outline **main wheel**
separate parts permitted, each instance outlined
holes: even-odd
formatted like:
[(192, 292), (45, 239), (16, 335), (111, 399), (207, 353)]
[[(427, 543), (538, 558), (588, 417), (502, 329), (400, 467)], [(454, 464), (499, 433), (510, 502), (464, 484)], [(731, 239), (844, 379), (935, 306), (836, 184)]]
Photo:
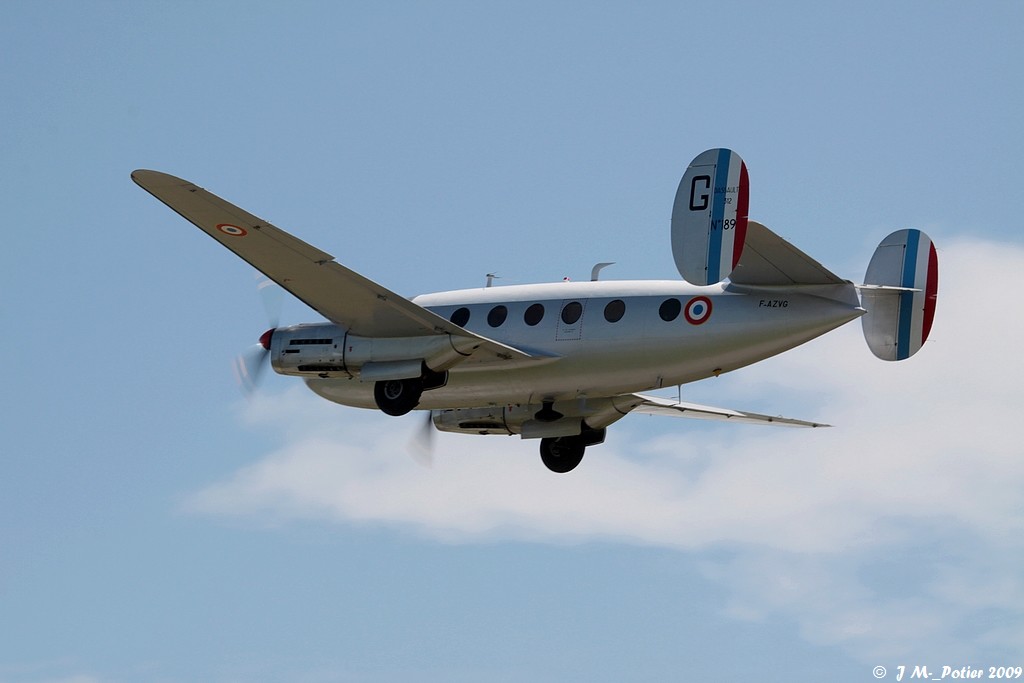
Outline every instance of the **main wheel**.
[(574, 469), (581, 461), (585, 453), (586, 447), (580, 437), (562, 437), (558, 438), (541, 438), (540, 452), (543, 463), (550, 470), (557, 473), (566, 473)]
[(423, 391), (423, 386), (421, 378), (409, 378), (407, 379), (378, 381), (375, 385), (374, 392), (375, 402), (381, 411), (392, 416), (402, 416), (414, 409), (418, 404)]

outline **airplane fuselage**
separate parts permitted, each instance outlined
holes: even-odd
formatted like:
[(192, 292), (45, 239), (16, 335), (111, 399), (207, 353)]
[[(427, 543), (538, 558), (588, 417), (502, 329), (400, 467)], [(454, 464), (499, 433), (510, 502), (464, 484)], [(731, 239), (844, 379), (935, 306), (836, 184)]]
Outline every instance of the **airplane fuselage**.
[[(434, 410), (603, 397), (687, 383), (728, 372), (791, 349), (864, 314), (855, 300), (793, 292), (745, 291), (726, 282), (700, 288), (681, 281), (601, 281), (509, 286), (454, 291), (418, 296), (412, 301), (468, 330), (535, 355), (533, 360), (513, 361), (501, 368), (462, 362), (451, 369), (443, 386), (424, 392), (418, 408)], [(282, 363), (288, 350), (312, 350), (308, 340), (323, 342), (323, 358), (338, 357), (345, 331), (331, 323), (277, 329), (272, 357), (277, 372), (305, 376), (308, 386), (322, 397), (349, 406), (375, 408), (373, 381), (365, 381), (357, 370), (325, 370), (329, 365), (305, 365), (319, 370), (301, 372)]]

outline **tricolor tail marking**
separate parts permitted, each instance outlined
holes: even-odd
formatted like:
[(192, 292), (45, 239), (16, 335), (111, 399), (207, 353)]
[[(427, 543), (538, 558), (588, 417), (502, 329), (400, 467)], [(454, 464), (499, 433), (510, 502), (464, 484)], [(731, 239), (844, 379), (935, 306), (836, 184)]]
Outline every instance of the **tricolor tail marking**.
[(908, 232), (903, 264), (902, 287), (921, 290), (914, 292), (909, 291), (900, 293), (900, 306), (897, 342), (897, 361), (909, 358), (927, 341), (934, 315), (937, 291), (937, 258), (934, 247), (929, 238), (919, 230), (909, 230)]
[[(715, 169), (715, 175), (712, 190), (713, 194), (707, 262), (708, 271), (707, 282), (711, 283), (720, 281), (730, 274), (738, 262), (745, 239), (748, 201), (748, 185), (745, 163), (730, 149), (719, 149)], [(729, 206), (734, 200), (737, 205)]]

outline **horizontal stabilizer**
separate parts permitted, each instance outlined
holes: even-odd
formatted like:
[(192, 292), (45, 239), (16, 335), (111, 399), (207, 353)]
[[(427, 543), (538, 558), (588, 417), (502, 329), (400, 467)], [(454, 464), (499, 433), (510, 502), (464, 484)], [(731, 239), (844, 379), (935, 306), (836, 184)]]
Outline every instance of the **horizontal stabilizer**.
[(630, 412), (658, 415), (714, 420), (725, 420), (742, 423), (799, 427), (827, 427), (831, 425), (777, 416), (771, 416), (748, 412), (683, 402), (642, 394), (635, 394), (631, 396), (640, 401)]
[(834, 274), (814, 259), (761, 224), (755, 221), (748, 221), (745, 245), (738, 263), (730, 278), (733, 283), (754, 286), (824, 285), (845, 284), (847, 281)]
[(938, 263), (936, 250), (930, 238), (920, 230), (906, 229), (892, 233), (881, 242), (869, 264), (861, 292), (862, 305), (868, 311), (862, 318), (862, 327), (867, 344), (876, 357), (885, 360), (903, 360), (915, 354), (927, 339), (933, 322), (937, 298), (938, 282)]
[(728, 149), (712, 149), (699, 154), (689, 165), (678, 187), (674, 202), (671, 221), (672, 246), (674, 259), (681, 276), (687, 281), (696, 285), (714, 284), (728, 277), (740, 259), (746, 234), (749, 193), (747, 168), (739, 155)]

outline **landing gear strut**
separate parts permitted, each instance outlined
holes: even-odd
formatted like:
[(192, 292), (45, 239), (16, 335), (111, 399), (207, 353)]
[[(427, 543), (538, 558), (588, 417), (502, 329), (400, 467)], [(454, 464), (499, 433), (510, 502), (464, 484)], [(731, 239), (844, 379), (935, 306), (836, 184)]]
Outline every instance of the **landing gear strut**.
[(422, 378), (407, 378), (409, 379), (386, 380), (379, 381), (375, 384), (374, 393), (375, 402), (381, 411), (392, 416), (402, 416), (414, 409), (418, 404), (424, 389), (424, 383)]
[(587, 446), (603, 443), (605, 436), (605, 429), (594, 430), (586, 428), (579, 436), (573, 436), (541, 439), (540, 450), (541, 458), (545, 466), (550, 470), (557, 473), (566, 473), (574, 469), (582, 460)]

